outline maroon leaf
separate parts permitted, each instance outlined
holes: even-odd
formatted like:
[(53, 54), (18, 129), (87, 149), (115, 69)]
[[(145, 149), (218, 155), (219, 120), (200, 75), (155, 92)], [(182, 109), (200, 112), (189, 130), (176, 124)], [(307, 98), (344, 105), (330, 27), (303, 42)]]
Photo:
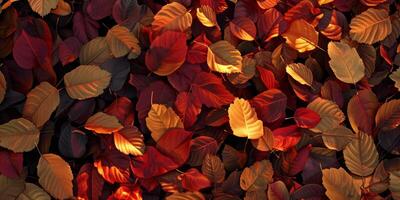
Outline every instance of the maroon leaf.
[(104, 181), (97, 171), (91, 163), (86, 163), (88, 164), (83, 165), (80, 170), (76, 178), (77, 186), (77, 196), (78, 198), (87, 199), (97, 199), (101, 196), (104, 183)]
[(98, 36), (98, 31), (97, 31), (100, 27), (100, 26), (97, 22), (86, 15), (85, 16), (82, 12), (78, 11), (79, 12), (76, 12), (73, 18), (73, 30), (74, 36), (78, 38), (82, 43), (86, 43), (90, 40)]
[(183, 188), (188, 190), (191, 191), (198, 191), (200, 190), (211, 186), (211, 182), (210, 181), (206, 176), (201, 173), (196, 169), (194, 168), (192, 168), (190, 169), (184, 173), (178, 176), (178, 179), (181, 180), (182, 186)]
[(202, 163), (204, 159), (207, 154), (216, 154), (217, 151), (219, 146), (217, 142), (214, 138), (206, 136), (199, 136), (192, 140), (191, 143), (190, 155), (189, 159), (186, 163), (192, 166), (200, 166)]
[(173, 73), (168, 76), (168, 80), (171, 85), (178, 91), (180, 92), (185, 91), (189, 91), (191, 83), (192, 83), (197, 73), (201, 72), (201, 68), (200, 65), (199, 65), (184, 63), (180, 68)]
[(194, 124), (197, 119), (197, 115), (201, 112), (201, 104), (197, 97), (193, 96), (192, 93), (182, 92), (180, 92), (177, 97), (175, 102), (175, 106), (178, 114), (182, 120), (185, 128), (189, 128)]
[(191, 143), (192, 133), (180, 128), (173, 128), (175, 129), (171, 129), (167, 130), (157, 142), (157, 149), (162, 153), (165, 155), (169, 156), (173, 161), (179, 165), (181, 165), (185, 163), (189, 156)]
[(297, 108), (293, 117), (298, 127), (303, 128), (312, 128), (316, 126), (320, 121), (321, 119), (318, 113), (317, 113), (310, 109), (306, 108)]
[(129, 167), (130, 163), (130, 159), (127, 155), (120, 153), (118, 150), (114, 149), (110, 149), (112, 150), (107, 150), (104, 152), (95, 160), (94, 165), (97, 169), (98, 173), (107, 181), (110, 183), (125, 183), (129, 181), (130, 173)]
[(133, 104), (129, 98), (122, 96), (123, 97), (119, 97), (113, 101), (113, 103), (106, 108), (105, 108), (104, 112), (110, 115), (116, 116), (118, 120), (125, 126), (132, 126), (134, 122)]
[(205, 34), (203, 33), (195, 38), (187, 53), (187, 62), (188, 62), (192, 64), (197, 64), (204, 63), (208, 60), (207, 59), (208, 46), (212, 44), (211, 43), (207, 38)]
[(86, 10), (88, 14), (91, 18), (95, 20), (99, 20), (106, 17), (111, 15), (112, 13), (112, 9), (115, 2), (115, 0), (89, 0), (89, 1), (87, 4)]
[(1, 174), (10, 178), (15, 179), (16, 179), (22, 176), (21, 175), (23, 168), (23, 154), (21, 153), (15, 153), (11, 151), (7, 150), (1, 150), (0, 153), (0, 164), (1, 162), (0, 169), (0, 174)]
[(273, 144), (273, 148), (283, 151), (285, 151), (290, 148), (294, 146), (299, 142), (301, 138), (301, 134), (298, 130), (298, 129), (296, 125), (292, 125), (290, 126), (284, 127), (273, 130), (273, 136), (274, 140)]
[(259, 75), (260, 78), (265, 87), (269, 89), (279, 88), (279, 82), (276, 80), (273, 72), (262, 67), (258, 66), (257, 67), (257, 68)]
[(270, 89), (259, 94), (251, 100), (251, 104), (255, 109), (257, 113), (257, 114), (261, 119), (263, 121), (266, 123), (271, 123), (281, 118), (285, 118), (285, 111), (287, 102), (287, 98), (286, 95), (279, 90), (277, 89)]
[(284, 153), (282, 158), (281, 165), (283, 171), (290, 176), (294, 176), (298, 173), (303, 170), (306, 163), (309, 157), (312, 147), (313, 146), (309, 145), (297, 151), (295, 148), (291, 148), (286, 152)]
[(75, 37), (70, 37), (60, 42), (59, 49), (59, 53), (58, 51), (59, 58), (64, 66), (74, 61), (78, 58), (80, 53), (80, 49), (82, 45), (80, 41)]

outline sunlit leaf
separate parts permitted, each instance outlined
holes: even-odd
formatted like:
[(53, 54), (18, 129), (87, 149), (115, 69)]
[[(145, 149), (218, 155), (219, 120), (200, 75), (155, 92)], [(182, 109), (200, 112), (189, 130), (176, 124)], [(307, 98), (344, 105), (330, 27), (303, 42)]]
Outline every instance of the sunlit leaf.
[(32, 10), (39, 14), (39, 15), (43, 17), (44, 16), (50, 13), (51, 9), (53, 9), (57, 7), (58, 0), (28, 0), (30, 7), (31, 5)]
[(286, 72), (294, 79), (301, 84), (305, 85), (312, 86), (313, 80), (313, 76), (312, 72), (308, 67), (301, 63), (293, 63), (286, 66)]
[(207, 56), (207, 63), (211, 70), (216, 71), (222, 73), (237, 73), (241, 72), (242, 68), (242, 57), (240, 52), (232, 45), (228, 42), (224, 40), (221, 40), (209, 46)]
[(11, 150), (15, 152), (26, 152), (31, 150), (38, 144), (39, 140), (39, 135), (40, 133), (37, 127), (30, 121), (23, 118), (20, 118), (12, 120), (7, 123), (0, 125), (0, 146), (4, 147)]
[(240, 186), (243, 190), (251, 192), (251, 191), (264, 190), (269, 186), (267, 185), (273, 181), (272, 177), (274, 173), (273, 169), (272, 168), (272, 164), (267, 160), (261, 160), (263, 161), (258, 161), (249, 167), (246, 167), (243, 171), (240, 178)]
[(167, 30), (181, 31), (182, 32), (189, 28), (191, 26), (192, 22), (192, 17), (191, 15), (183, 5), (177, 2), (173, 2), (171, 3), (166, 5), (162, 7), (162, 9), (154, 16), (154, 20), (152, 23), (152, 29), (156, 31)]
[(132, 154), (130, 155), (136, 156), (143, 155), (144, 149), (145, 144), (144, 146), (143, 136), (141, 132), (135, 127), (129, 128), (131, 127), (127, 127), (113, 133), (115, 146), (118, 150), (127, 155)]
[(213, 27), (215, 26), (219, 28), (218, 23), (216, 18), (216, 14), (215, 11), (209, 6), (205, 5), (198, 8), (197, 7), (196, 13), (197, 17), (202, 24), (207, 27)]
[(98, 112), (92, 116), (86, 121), (85, 126), (86, 129), (91, 130), (97, 133), (102, 134), (110, 134), (117, 131), (121, 130), (123, 127), (119, 122), (117, 118), (114, 116), (109, 115), (102, 112)]
[(147, 128), (148, 127), (152, 134), (151, 133), (152, 138), (156, 141), (158, 141), (167, 130), (171, 128), (183, 128), (183, 124), (181, 120), (177, 114), (176, 114), (172, 108), (169, 108), (164, 105), (160, 104), (153, 104), (150, 110), (146, 119)]
[(345, 119), (345, 115), (344, 114), (338, 106), (338, 105), (331, 101), (321, 98), (317, 98), (309, 104), (308, 104), (307, 108), (312, 110), (319, 114), (321, 118), (320, 122), (317, 125), (313, 130), (320, 132), (328, 131), (338, 127)]
[(303, 19), (300, 19), (293, 21), (286, 32), (281, 35), (286, 39), (286, 43), (290, 46), (295, 49), (299, 52), (304, 52), (312, 50), (316, 48), (318, 44), (318, 32), (316, 31), (315, 30), (313, 26)]
[(140, 55), (141, 49), (139, 45), (139, 42), (133, 33), (129, 31), (129, 29), (123, 26), (117, 25), (116, 25), (109, 30), (106, 36), (106, 40), (110, 49), (112, 53), (115, 57), (120, 57), (124, 56), (130, 52), (130, 58), (135, 58)]

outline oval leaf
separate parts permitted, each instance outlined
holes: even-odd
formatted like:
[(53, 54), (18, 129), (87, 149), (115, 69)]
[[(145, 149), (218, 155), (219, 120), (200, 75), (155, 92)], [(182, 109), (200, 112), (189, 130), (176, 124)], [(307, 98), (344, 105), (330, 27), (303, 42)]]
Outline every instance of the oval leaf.
[(232, 45), (227, 41), (223, 40), (221, 40), (209, 46), (207, 54), (207, 63), (210, 69), (217, 72), (224, 73), (237, 73), (241, 72), (242, 66), (242, 57), (240, 52)]
[(123, 128), (123, 127), (115, 116), (109, 115), (102, 112), (98, 112), (92, 116), (86, 121), (85, 125), (85, 129), (91, 130), (97, 133), (104, 134), (110, 134), (113, 132), (118, 131)]
[(151, 133), (152, 138), (156, 141), (158, 141), (161, 137), (168, 129), (173, 128), (183, 128), (183, 124), (181, 120), (177, 114), (176, 114), (172, 108), (168, 108), (164, 105), (160, 104), (153, 104), (146, 118), (146, 124)]
[(191, 15), (184, 6), (177, 2), (173, 2), (171, 3), (166, 5), (162, 7), (154, 17), (154, 20), (151, 25), (152, 25), (152, 29), (156, 31), (167, 30), (171, 30), (183, 32), (184, 31), (190, 27), (192, 23), (192, 17)]
[(15, 152), (26, 152), (31, 150), (38, 144), (39, 140), (39, 136), (40, 132), (39, 131), (34, 124), (27, 120), (23, 118), (17, 118), (19, 119), (14, 119), (5, 124), (0, 125), (0, 146), (11, 150)]

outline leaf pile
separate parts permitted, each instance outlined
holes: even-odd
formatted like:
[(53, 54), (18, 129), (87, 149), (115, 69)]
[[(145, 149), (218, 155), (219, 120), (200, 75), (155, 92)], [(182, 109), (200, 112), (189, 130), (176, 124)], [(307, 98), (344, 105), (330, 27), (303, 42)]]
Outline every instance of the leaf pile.
[(214, 199), (219, 200), (298, 200), (302, 199), (367, 200), (400, 199), (400, 3), (395, 0), (0, 0), (0, 200), (22, 199), (139, 200), (143, 199), (196, 200)]

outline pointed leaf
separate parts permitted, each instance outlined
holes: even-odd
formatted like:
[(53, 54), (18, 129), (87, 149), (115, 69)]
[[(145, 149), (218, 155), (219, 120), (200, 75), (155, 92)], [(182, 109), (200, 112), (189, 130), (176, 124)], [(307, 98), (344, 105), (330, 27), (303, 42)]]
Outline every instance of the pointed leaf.
[(183, 125), (181, 120), (177, 115), (172, 108), (168, 108), (164, 105), (160, 104), (152, 104), (150, 112), (149, 110), (148, 116), (146, 119), (146, 124), (151, 133), (152, 138), (156, 141), (158, 141), (167, 130), (171, 128), (183, 128)]
[(98, 112), (92, 116), (86, 121), (85, 125), (85, 129), (91, 130), (97, 133), (104, 134), (110, 134), (114, 132), (118, 131), (124, 127), (119, 123), (118, 119), (114, 116), (109, 115), (102, 112)]
[(154, 17), (154, 21), (152, 23), (152, 29), (156, 31), (167, 30), (171, 30), (183, 32), (184, 31), (190, 27), (192, 23), (192, 17), (191, 15), (183, 5), (177, 2), (172, 2), (162, 7)]
[(207, 63), (210, 69), (217, 72), (224, 73), (236, 73), (241, 72), (242, 68), (242, 57), (240, 52), (232, 45), (227, 41), (223, 40), (221, 40), (209, 46), (207, 56)]
[(39, 140), (39, 135), (40, 133), (36, 126), (29, 121), (23, 118), (20, 118), (11, 120), (7, 123), (0, 125), (0, 146), (4, 147), (11, 150), (15, 152), (26, 152), (31, 150), (38, 144)]

